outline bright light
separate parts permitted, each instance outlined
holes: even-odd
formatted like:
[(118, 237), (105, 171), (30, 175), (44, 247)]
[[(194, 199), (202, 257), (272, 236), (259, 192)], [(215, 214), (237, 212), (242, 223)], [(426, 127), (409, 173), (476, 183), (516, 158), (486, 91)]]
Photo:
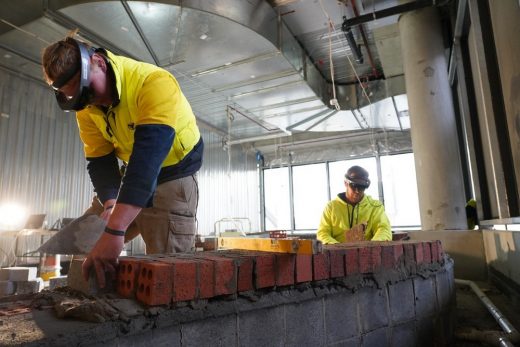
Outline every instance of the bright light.
[(0, 205), (0, 230), (11, 230), (22, 229), (24, 224), (27, 217), (27, 213), (24, 207), (14, 203), (7, 203)]

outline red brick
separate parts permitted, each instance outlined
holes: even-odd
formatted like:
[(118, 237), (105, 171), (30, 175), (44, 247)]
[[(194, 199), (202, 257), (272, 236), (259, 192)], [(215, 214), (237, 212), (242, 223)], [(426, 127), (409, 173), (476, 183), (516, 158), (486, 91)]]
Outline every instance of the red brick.
[(215, 283), (214, 266), (214, 262), (209, 260), (201, 259), (197, 259), (197, 298), (204, 299), (210, 298), (215, 296)]
[(312, 281), (312, 255), (297, 254), (296, 257), (296, 283), (300, 283), (305, 282)]
[(372, 253), (370, 247), (364, 246), (366, 247), (363, 247), (359, 248), (359, 269), (360, 273), (371, 273), (372, 271)]
[(419, 243), (414, 243), (413, 245), (415, 257), (415, 261), (417, 265), (423, 264), (424, 262), (424, 250), (423, 246), (421, 242), (417, 242)]
[(275, 282), (277, 286), (281, 286), (292, 285), (294, 284), (295, 276), (295, 254), (276, 254), (276, 277)]
[(381, 270), (382, 256), (382, 247), (380, 246), (372, 246), (371, 248), (370, 246), (371, 254), (371, 268), (373, 273), (379, 272)]
[(444, 262), (443, 255), (443, 253), (442, 242), (439, 240), (436, 241), (437, 245), (437, 250), (439, 262), (442, 263)]
[(185, 259), (178, 257), (170, 257), (168, 258), (162, 258), (157, 260), (159, 261), (171, 264), (173, 268), (172, 295), (172, 301), (175, 302), (194, 300), (197, 294), (197, 262), (193, 259)]
[(140, 259), (128, 257), (119, 257), (119, 263), (117, 285), (117, 291), (120, 296), (127, 298), (134, 298), (137, 290), (138, 284), (138, 278), (140, 267)]
[(223, 295), (227, 295), (231, 294), (236, 293), (237, 289), (237, 268), (234, 260), (220, 255), (217, 253), (206, 254), (205, 255), (203, 251), (199, 257), (203, 259), (210, 260), (214, 262), (214, 284), (215, 282), (214, 292), (215, 296)]
[(330, 269), (329, 252), (324, 250), (324, 253), (313, 254), (313, 278), (315, 281), (329, 279), (330, 275)]
[(224, 256), (233, 258), (236, 264), (237, 268), (237, 291), (241, 292), (254, 290), (253, 280), (254, 262), (254, 255), (244, 252), (240, 253), (230, 252), (224, 252)]
[(403, 255), (403, 246), (400, 244), (393, 244), (382, 247), (382, 265), (383, 269), (391, 269), (395, 268), (399, 265), (400, 259)]
[(404, 254), (405, 266), (411, 273), (415, 273), (416, 271), (416, 265), (414, 248), (414, 244), (412, 243), (404, 243), (403, 246)]
[(341, 249), (329, 249), (330, 269), (330, 277), (332, 278), (345, 277), (346, 274), (345, 269), (345, 249)]
[(276, 278), (275, 275), (275, 258), (274, 254), (270, 253), (255, 253), (255, 268), (254, 272), (255, 276), (255, 288), (259, 289), (264, 288), (270, 287), (274, 287)]
[(359, 273), (359, 253), (357, 248), (353, 248), (349, 249), (346, 249), (345, 260), (345, 264), (346, 274), (347, 276), (357, 274)]
[(140, 301), (148, 305), (163, 305), (170, 304), (172, 297), (172, 284), (173, 270), (171, 264), (155, 261), (143, 261), (141, 264), (140, 273), (138, 277), (138, 289), (136, 293), (136, 298)]
[(432, 241), (430, 245), (431, 247), (431, 255), (432, 261), (433, 263), (437, 263), (439, 262), (438, 245), (437, 241)]
[(430, 242), (423, 242), (423, 254), (424, 262), (426, 263), (430, 263), (432, 262), (432, 258), (431, 251)]

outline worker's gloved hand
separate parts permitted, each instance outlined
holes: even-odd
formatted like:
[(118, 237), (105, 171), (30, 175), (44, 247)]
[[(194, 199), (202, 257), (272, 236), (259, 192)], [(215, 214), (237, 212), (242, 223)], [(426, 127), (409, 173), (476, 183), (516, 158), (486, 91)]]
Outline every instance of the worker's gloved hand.
[(365, 241), (365, 237), (366, 223), (366, 222), (359, 224), (358, 224), (354, 226), (350, 229), (345, 231), (345, 242), (354, 242)]
[(96, 273), (97, 280), (100, 288), (105, 288), (105, 272), (111, 272), (115, 275), (118, 262), (118, 258), (124, 246), (124, 236), (118, 236), (103, 232), (96, 244), (83, 263), (82, 268), (83, 278), (88, 282), (89, 274), (93, 266)]

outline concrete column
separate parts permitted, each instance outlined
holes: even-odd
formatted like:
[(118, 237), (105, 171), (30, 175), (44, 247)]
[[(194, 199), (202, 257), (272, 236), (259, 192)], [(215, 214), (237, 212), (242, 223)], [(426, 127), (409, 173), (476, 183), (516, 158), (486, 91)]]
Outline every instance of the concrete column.
[(443, 45), (441, 28), (437, 9), (432, 7), (404, 14), (399, 20), (403, 61), (410, 114), (412, 143), (415, 159), (422, 230), (466, 229), (465, 198), (453, 103), (448, 77), (448, 69)]

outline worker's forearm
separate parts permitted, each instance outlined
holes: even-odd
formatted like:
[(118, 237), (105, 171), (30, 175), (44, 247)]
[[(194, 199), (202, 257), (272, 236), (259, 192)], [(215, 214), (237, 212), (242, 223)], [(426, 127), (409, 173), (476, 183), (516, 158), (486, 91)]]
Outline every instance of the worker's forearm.
[(133, 205), (121, 203), (117, 203), (113, 208), (113, 210), (107, 224), (107, 227), (115, 230), (119, 230), (126, 231), (129, 226), (139, 213), (141, 211), (141, 207)]

